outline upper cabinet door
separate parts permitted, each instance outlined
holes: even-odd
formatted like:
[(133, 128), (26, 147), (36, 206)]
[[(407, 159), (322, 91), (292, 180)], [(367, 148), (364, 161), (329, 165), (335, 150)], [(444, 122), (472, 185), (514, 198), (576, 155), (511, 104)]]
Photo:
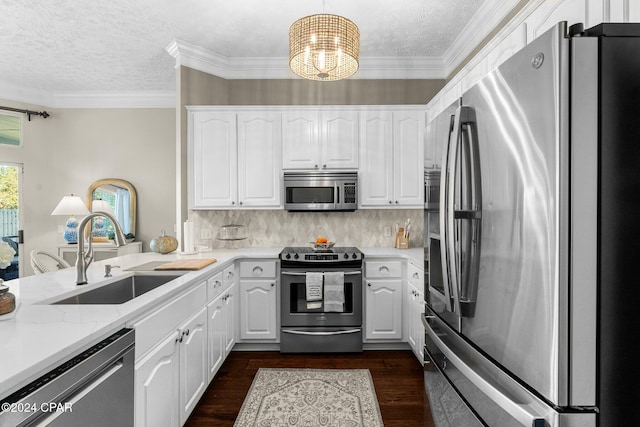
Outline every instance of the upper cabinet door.
[(394, 153), (394, 173), (395, 177), (394, 186), (394, 204), (405, 206), (414, 206), (419, 207), (423, 206), (424, 190), (423, 161), (423, 148), (424, 144), (423, 134), (425, 122), (425, 113), (418, 111), (404, 111), (394, 113), (393, 127)]
[(321, 148), (320, 169), (357, 169), (359, 156), (358, 150), (359, 144), (359, 113), (356, 111), (342, 111), (332, 112), (326, 111), (321, 113)]
[(190, 203), (192, 208), (223, 207), (235, 207), (237, 194), (237, 178), (236, 121), (235, 113), (208, 111), (194, 111), (189, 113), (189, 158), (191, 167), (189, 174)]
[(392, 113), (388, 111), (368, 111), (362, 113), (360, 123), (360, 135), (361, 139), (360, 146), (360, 178), (359, 183), (360, 205), (365, 206), (389, 206), (393, 197), (393, 129)]
[(247, 112), (238, 114), (238, 202), (240, 207), (282, 207), (281, 194), (282, 129), (281, 114), (277, 112)]
[(282, 120), (282, 133), (283, 161), (282, 165), (284, 169), (315, 169), (319, 168), (319, 121), (317, 112), (297, 111), (291, 111), (283, 113)]

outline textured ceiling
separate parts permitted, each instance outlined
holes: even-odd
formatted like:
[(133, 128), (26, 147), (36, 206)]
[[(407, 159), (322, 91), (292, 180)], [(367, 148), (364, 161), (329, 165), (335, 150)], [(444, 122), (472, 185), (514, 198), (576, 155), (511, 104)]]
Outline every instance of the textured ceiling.
[(175, 90), (175, 60), (164, 50), (173, 39), (182, 40), (228, 58), (281, 57), (285, 60), (288, 55), (288, 28), (296, 20), (306, 15), (323, 12), (344, 15), (356, 23), (361, 31), (361, 57), (441, 57), (485, 0), (224, 0), (106, 0), (88, 1), (48, 0), (44, 1), (0, 0), (0, 87), (12, 86), (52, 93), (166, 91)]

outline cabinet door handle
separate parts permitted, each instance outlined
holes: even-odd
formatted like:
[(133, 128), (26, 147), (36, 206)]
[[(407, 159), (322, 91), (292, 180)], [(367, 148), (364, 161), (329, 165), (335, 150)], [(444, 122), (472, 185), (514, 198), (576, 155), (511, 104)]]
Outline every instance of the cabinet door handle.
[(273, 287), (275, 286), (275, 283), (271, 283), (270, 286)]
[(399, 203), (396, 199), (395, 203), (398, 204)]
[(373, 285), (370, 283), (368, 283), (367, 286), (370, 287)]
[(390, 204), (394, 203), (390, 200), (389, 203)]
[(325, 164), (324, 163), (323, 168), (327, 168), (327, 165)]
[(413, 272), (413, 277), (414, 279), (418, 279), (419, 277), (419, 275), (416, 271), (414, 274)]
[(243, 205), (243, 202), (241, 201), (240, 200), (239, 205)]

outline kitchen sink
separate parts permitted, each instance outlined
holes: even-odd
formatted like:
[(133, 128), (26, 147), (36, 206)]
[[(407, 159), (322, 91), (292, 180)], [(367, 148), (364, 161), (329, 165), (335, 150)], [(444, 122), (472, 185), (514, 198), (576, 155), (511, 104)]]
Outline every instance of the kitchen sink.
[(175, 275), (161, 275), (135, 274), (97, 288), (51, 303), (58, 305), (87, 304), (121, 304), (131, 300), (164, 284), (181, 276), (181, 274)]

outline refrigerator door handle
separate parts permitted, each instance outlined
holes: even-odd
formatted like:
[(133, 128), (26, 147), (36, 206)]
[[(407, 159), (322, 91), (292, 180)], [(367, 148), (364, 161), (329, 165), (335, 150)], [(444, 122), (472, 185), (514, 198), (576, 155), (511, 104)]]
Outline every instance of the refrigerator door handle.
[[(455, 174), (452, 173), (455, 162), (456, 153), (459, 136), (455, 126), (457, 121), (458, 109), (455, 116), (451, 116), (451, 124), (449, 130), (448, 139), (443, 151), (443, 156), (441, 174), (441, 184), (440, 191), (441, 213), (439, 216), (439, 226), (442, 243), (440, 247), (441, 262), (443, 286), (445, 295), (445, 306), (447, 311), (454, 313), (453, 299), (457, 299), (457, 295), (453, 294), (455, 287), (452, 281), (452, 275), (450, 269), (451, 263), (449, 258), (450, 254), (448, 248), (452, 247), (451, 235), (449, 233), (449, 220), (453, 221), (453, 201)], [(453, 166), (451, 160), (451, 159), (453, 159)]]
[[(430, 322), (424, 322), (426, 329), (426, 333), (434, 343), (445, 358), (456, 367), (458, 371), (496, 404), (524, 426), (541, 427), (546, 425), (544, 417), (538, 414), (531, 412), (529, 404), (520, 404), (516, 402), (486, 380), (469, 366), (461, 359), (443, 342), (435, 331), (431, 327)], [(444, 376), (447, 373), (443, 372)]]
[[(459, 312), (461, 317), (473, 317), (475, 313), (480, 257), (481, 228), (482, 224), (482, 198), (481, 175), (476, 117), (475, 112), (471, 107), (463, 106), (460, 109), (461, 143), (463, 147), (461, 153), (464, 157), (463, 163), (466, 170), (466, 179), (465, 193), (460, 196), (464, 199), (462, 209), (455, 212), (454, 217), (460, 222), (459, 227), (461, 242), (465, 249), (460, 258), (460, 285), (457, 302)], [(462, 232), (464, 221), (467, 226), (465, 232)]]

